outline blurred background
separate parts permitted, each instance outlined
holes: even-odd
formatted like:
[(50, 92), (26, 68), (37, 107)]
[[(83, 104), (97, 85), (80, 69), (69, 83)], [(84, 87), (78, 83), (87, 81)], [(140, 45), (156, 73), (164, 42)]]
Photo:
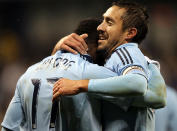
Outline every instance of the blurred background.
[[(71, 33), (77, 25), (80, 20), (90, 17), (97, 17), (101, 18), (102, 15), (105, 11), (111, 4), (114, 0), (75, 0), (71, 1), (67, 0), (34, 0), (36, 1), (28, 0), (0, 0), (0, 123), (1, 123), (9, 103), (14, 93), (14, 92), (18, 78), (24, 73), (27, 67), (41, 60), (45, 57), (50, 55), (54, 46), (60, 38)], [(166, 1), (160, 0), (152, 1), (154, 0), (140, 0), (138, 1), (146, 5), (150, 13), (150, 24), (149, 33), (146, 39), (141, 46), (144, 53), (152, 59), (159, 61), (161, 65), (161, 72), (164, 77), (167, 84), (177, 90), (177, 68), (176, 70), (177, 62), (177, 43), (176, 45), (177, 37), (177, 1), (170, 0)]]

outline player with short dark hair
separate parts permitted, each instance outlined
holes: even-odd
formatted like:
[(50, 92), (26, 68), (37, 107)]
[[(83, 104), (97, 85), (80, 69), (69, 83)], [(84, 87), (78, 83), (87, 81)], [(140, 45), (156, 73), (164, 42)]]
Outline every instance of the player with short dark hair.
[[(73, 101), (81, 105), (79, 107), (81, 110), (83, 105), (87, 100), (87, 96), (84, 94), (78, 94), (78, 95), (66, 98), (61, 98), (59, 102), (57, 101), (52, 102), (52, 90), (54, 82), (62, 77), (69, 78), (74, 80), (79, 79), (104, 78), (114, 76), (117, 74), (104, 67), (99, 66), (95, 64), (90, 63), (91, 59), (90, 55), (79, 55), (81, 54), (74, 55), (65, 51), (58, 51), (52, 56), (47, 57), (40, 62), (28, 68), (26, 72), (22, 75), (18, 81), (16, 88), (15, 94), (7, 110), (6, 114), (2, 123), (2, 131), (11, 130), (15, 131), (20, 129), (25, 130), (31, 130), (44, 131), (51, 130), (49, 131), (58, 130), (67, 130), (68, 128), (72, 128), (72, 124), (79, 119), (76, 118), (68, 122), (73, 122), (69, 127), (65, 127), (64, 124), (62, 126), (61, 122), (65, 122), (67, 126), (67, 121), (61, 120), (66, 118), (61, 116), (65, 115), (65, 112), (61, 112), (67, 110), (67, 105), (69, 103), (71, 107), (73, 103), (73, 107), (74, 105)], [(95, 36), (96, 28), (91, 28), (97, 24), (98, 26), (98, 21), (93, 19), (89, 20), (82, 21), (79, 28), (91, 36), (92, 36), (92, 32)], [(88, 36), (87, 41), (91, 52), (97, 47), (97, 43), (89, 43), (90, 39), (96, 39)], [(71, 109), (70, 113), (74, 116), (82, 115), (81, 112), (75, 112)], [(77, 130), (79, 126), (75, 126), (72, 130)], [(86, 32), (87, 28), (89, 28), (89, 32)], [(65, 102), (67, 98), (67, 104)], [(82, 25), (83, 21), (85, 24)], [(87, 26), (84, 25), (87, 24)], [(86, 28), (86, 30), (83, 29)], [(62, 106), (62, 108), (59, 107)]]
[[(121, 77), (122, 78), (129, 76), (142, 78), (145, 83), (150, 80), (150, 73), (148, 69), (148, 63), (146, 59), (139, 49), (138, 44), (133, 42), (141, 42), (145, 37), (147, 32), (146, 25), (148, 20), (147, 13), (142, 6), (135, 3), (124, 1), (118, 1), (118, 5), (113, 5), (105, 12), (103, 16), (104, 18), (102, 22), (98, 27), (99, 35), (98, 46), (98, 50), (104, 50), (107, 52), (107, 56), (111, 55), (107, 60), (105, 66), (106, 67), (116, 72), (120, 76), (115, 78), (108, 78), (105, 80), (94, 80), (86, 81), (85, 88), (90, 92), (108, 93), (120, 96), (125, 95), (124, 93), (128, 90), (119, 86), (122, 85), (129, 87), (130, 94), (133, 89), (139, 90), (140, 95), (144, 96), (147, 92), (147, 88), (140, 88), (137, 83), (137, 87), (131, 87), (132, 83), (129, 81), (121, 81)], [(152, 110), (147, 106), (139, 108), (132, 105), (135, 99), (129, 98), (128, 95), (123, 97), (127, 103), (123, 102), (121, 106), (105, 101), (102, 102), (102, 129), (106, 131), (119, 130), (138, 130), (145, 131), (154, 130), (154, 114)], [(68, 80), (61, 80), (56, 83), (54, 90), (54, 98), (58, 95), (66, 95), (62, 93), (69, 88), (68, 83), (71, 85), (72, 82)], [(139, 24), (131, 24), (125, 27), (125, 22), (126, 16), (132, 8), (135, 10), (131, 13), (133, 17), (129, 17), (129, 21), (135, 19)], [(160, 91), (161, 95), (159, 97), (163, 102), (161, 103), (165, 104), (165, 82)], [(80, 87), (80, 83), (75, 81), (76, 84), (70, 87), (74, 89)], [(120, 90), (116, 92), (112, 90), (111, 86)], [(73, 40), (72, 47), (75, 48), (75, 45)], [(68, 49), (70, 44), (66, 44)], [(65, 43), (63, 45), (59, 42), (62, 48)], [(137, 16), (137, 12), (140, 12)], [(138, 27), (137, 25), (143, 25)], [(68, 94), (70, 93), (68, 90)], [(116, 97), (114, 100), (116, 101)], [(62, 85), (59, 84), (62, 83)]]
[(124, 13), (121, 17), (121, 18), (123, 22), (122, 26), (123, 24), (122, 30), (125, 31), (126, 29), (134, 27), (137, 28), (138, 31), (135, 37), (130, 41), (135, 42), (137, 42), (135, 43), (141, 44), (141, 42), (145, 39), (146, 35), (148, 32), (149, 14), (148, 16), (147, 10), (146, 8), (142, 6), (137, 3), (131, 3), (130, 5), (130, 2), (122, 0), (119, 1), (115, 2), (113, 2), (112, 6), (116, 5), (117, 6), (121, 8), (122, 8), (126, 9), (126, 13)]

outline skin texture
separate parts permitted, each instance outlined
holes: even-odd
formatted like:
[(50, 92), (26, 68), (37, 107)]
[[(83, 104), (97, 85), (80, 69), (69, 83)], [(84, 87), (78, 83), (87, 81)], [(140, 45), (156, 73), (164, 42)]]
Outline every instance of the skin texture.
[(107, 49), (111, 47), (115, 44), (119, 44), (119, 45), (123, 43), (127, 43), (127, 42), (124, 38), (127, 32), (125, 31), (124, 33), (122, 30), (122, 25), (123, 21), (121, 19), (122, 14), (125, 12), (125, 9), (120, 9), (120, 8), (116, 6), (113, 6), (110, 8), (104, 13), (103, 18), (104, 18), (102, 22), (98, 27), (97, 29), (100, 33), (99, 34), (99, 39), (98, 44), (99, 42), (98, 50), (100, 50)]
[(119, 8), (118, 6), (112, 6), (104, 13), (103, 18), (104, 18), (102, 22), (98, 27), (97, 29), (99, 32), (99, 39), (98, 44), (99, 42), (98, 50), (104, 50), (111, 51), (111, 52), (116, 48), (121, 45), (129, 42), (137, 33), (137, 29), (135, 28), (130, 28), (123, 31), (122, 28), (123, 24), (123, 20), (121, 19), (122, 15), (127, 11), (123, 8)]

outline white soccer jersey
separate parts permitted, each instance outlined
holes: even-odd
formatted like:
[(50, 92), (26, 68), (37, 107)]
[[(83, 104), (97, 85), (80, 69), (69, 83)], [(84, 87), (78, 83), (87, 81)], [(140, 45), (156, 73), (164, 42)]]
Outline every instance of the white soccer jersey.
[[(119, 131), (123, 130), (130, 131), (153, 131), (154, 129), (154, 113), (148, 108), (143, 108), (131, 107), (131, 104), (134, 99), (131, 97), (127, 98), (127, 97), (115, 97), (108, 96), (107, 99), (102, 101), (102, 118), (103, 130), (106, 131)], [(142, 75), (148, 80), (150, 75), (149, 74), (148, 65), (147, 61), (144, 56), (141, 52), (136, 43), (128, 43), (122, 45), (118, 47), (108, 60), (104, 66), (108, 68), (115, 72), (119, 75), (125, 75), (123, 74), (133, 73)], [(110, 101), (107, 101), (109, 97)], [(135, 69), (133, 70), (130, 69)]]
[[(89, 62), (83, 59), (87, 57), (80, 58), (80, 55), (74, 55), (70, 53), (65, 53), (58, 51), (54, 56), (50, 56), (46, 58), (40, 62), (32, 66), (22, 75), (17, 84), (15, 94), (8, 108), (5, 116), (3, 121), (1, 125), (4, 127), (14, 131), (19, 130), (20, 126), (21, 130), (28, 131), (34, 130), (38, 131), (57, 130), (63, 129), (62, 130), (72, 129), (72, 126), (74, 126), (72, 131), (77, 130), (75, 131), (81, 130), (79, 124), (74, 125), (74, 120), (79, 120), (82, 122), (86, 121), (88, 126), (84, 129), (93, 130), (98, 130), (101, 128), (99, 123), (96, 124), (97, 121), (93, 114), (91, 104), (87, 100), (87, 95), (83, 93), (73, 96), (61, 97), (61, 103), (59, 102), (52, 103), (52, 98), (53, 86), (54, 82), (61, 78), (61, 77), (75, 80), (78, 79), (88, 79), (105, 78), (109, 77), (116, 76), (116, 74), (106, 68), (98, 66), (99, 65), (89, 63)], [(96, 101), (94, 106), (100, 108)], [(95, 126), (90, 127), (93, 123), (91, 122), (95, 122), (94, 124)], [(68, 114), (72, 114), (70, 118), (68, 118)], [(72, 115), (76, 116), (72, 120)], [(66, 112), (67, 108), (71, 108), (67, 110), (70, 112)], [(83, 107), (87, 107), (85, 111)], [(67, 120), (71, 118), (71, 122)], [(84, 118), (82, 119), (76, 119), (78, 118)], [(88, 117), (87, 112), (89, 115)]]

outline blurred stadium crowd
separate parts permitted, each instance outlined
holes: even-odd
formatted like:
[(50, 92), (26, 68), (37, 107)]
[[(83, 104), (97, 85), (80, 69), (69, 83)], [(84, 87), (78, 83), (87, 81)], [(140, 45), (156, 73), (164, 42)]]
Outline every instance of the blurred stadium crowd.
[[(65, 0), (41, 1), (32, 1), (18, 0), (14, 1), (8, 0), (0, 0), (0, 123), (1, 123), (6, 110), (9, 103), (14, 93), (16, 83), (19, 77), (23, 74), (27, 67), (41, 60), (45, 57), (51, 54), (52, 50), (54, 46), (60, 38), (72, 32), (77, 25), (79, 21), (85, 18), (92, 17), (101, 17), (106, 8), (113, 2), (109, 0), (101, 0), (93, 1), (95, 0), (84, 1), (80, 0), (74, 1)], [(177, 89), (177, 68), (176, 70), (177, 62), (177, 43), (176, 45), (177, 37), (177, 1), (176, 3), (168, 1), (168, 2), (158, 0), (155, 2), (147, 0), (144, 0), (143, 3), (147, 5), (150, 12), (150, 24), (149, 33), (146, 39), (141, 46), (141, 48), (145, 54), (151, 58), (160, 62), (161, 66), (161, 72), (165, 79), (166, 83), (175, 89)]]

